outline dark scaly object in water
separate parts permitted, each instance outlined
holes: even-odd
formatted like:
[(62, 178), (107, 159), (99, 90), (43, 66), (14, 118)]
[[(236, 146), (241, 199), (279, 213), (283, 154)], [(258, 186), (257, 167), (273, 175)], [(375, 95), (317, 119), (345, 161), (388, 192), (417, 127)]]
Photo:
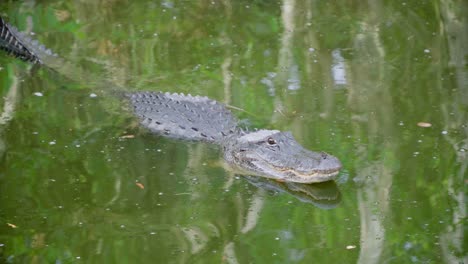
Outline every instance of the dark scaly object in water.
[(0, 16), (0, 49), (4, 50), (9, 54), (14, 56), (22, 60), (36, 64), (40, 64), (41, 62), (38, 56), (37, 56), (29, 49), (23, 44), (24, 40), (26, 37), (24, 34), (19, 32), (16, 28), (9, 25)]
[[(239, 122), (223, 104), (206, 97), (194, 96), (174, 93), (150, 92), (136, 92), (134, 93), (125, 93), (142, 125), (154, 133), (187, 140), (204, 141), (219, 145), (223, 151), (225, 160), (238, 172), (243, 174), (260, 176), (286, 182), (311, 183), (333, 180), (341, 168), (341, 164), (337, 158), (323, 152), (316, 152), (305, 149), (295, 140), (290, 132), (283, 132), (276, 130), (245, 131), (238, 126)], [(0, 46), (9, 53), (23, 60), (34, 63), (42, 64), (68, 77), (78, 79), (79, 71), (64, 60), (54, 54), (36, 41), (30, 39), (0, 18)]]

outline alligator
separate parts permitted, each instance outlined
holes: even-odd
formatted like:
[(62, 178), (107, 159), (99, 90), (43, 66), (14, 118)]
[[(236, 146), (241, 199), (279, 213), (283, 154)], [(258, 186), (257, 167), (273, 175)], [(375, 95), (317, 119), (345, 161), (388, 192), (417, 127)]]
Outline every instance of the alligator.
[[(133, 92), (124, 94), (133, 107), (135, 115), (139, 118), (142, 126), (157, 134), (188, 140), (203, 141), (219, 145), (223, 151), (226, 162), (240, 174), (260, 176), (283, 182), (310, 183), (324, 182), (335, 179), (342, 166), (337, 158), (324, 152), (316, 152), (305, 149), (295, 140), (290, 132), (283, 132), (276, 130), (247, 130), (240, 127), (238, 121), (232, 114), (225, 105), (207, 97), (187, 95), (174, 93), (152, 92)], [(66, 67), (62, 66), (64, 60), (59, 57), (6, 22), (0, 16), (0, 47), (15, 57), (31, 63), (43, 65), (69, 77), (73, 75), (70, 71), (64, 72)], [(75, 74), (80, 70), (70, 70)]]

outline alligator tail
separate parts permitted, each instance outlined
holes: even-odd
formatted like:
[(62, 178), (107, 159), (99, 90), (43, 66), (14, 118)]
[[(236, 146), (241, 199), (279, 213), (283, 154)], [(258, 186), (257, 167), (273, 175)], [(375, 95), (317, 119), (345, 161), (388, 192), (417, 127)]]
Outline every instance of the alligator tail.
[(0, 49), (6, 51), (7, 53), (24, 61), (29, 62), (36, 64), (42, 64), (42, 63), (38, 56), (30, 49), (24, 44), (26, 38), (23, 34), (19, 33), (17, 29), (11, 26), (0, 16)]

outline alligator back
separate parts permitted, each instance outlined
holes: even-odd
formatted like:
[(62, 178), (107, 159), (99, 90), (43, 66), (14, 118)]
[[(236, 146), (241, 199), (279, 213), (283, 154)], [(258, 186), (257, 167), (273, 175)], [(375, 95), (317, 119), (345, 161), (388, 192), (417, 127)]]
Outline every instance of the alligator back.
[(236, 125), (237, 121), (232, 115), (230, 111), (222, 104), (206, 97), (194, 96), (174, 93), (150, 92), (139, 92), (126, 94), (134, 108), (135, 113), (141, 120), (141, 124), (149, 129), (153, 132), (167, 136), (192, 140), (198, 140), (219, 143), (228, 136), (237, 133)]

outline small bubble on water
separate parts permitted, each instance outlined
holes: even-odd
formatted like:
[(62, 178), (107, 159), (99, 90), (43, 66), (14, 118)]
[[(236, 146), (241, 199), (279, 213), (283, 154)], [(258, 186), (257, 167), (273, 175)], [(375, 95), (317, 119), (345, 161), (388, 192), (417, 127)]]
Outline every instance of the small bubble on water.
[(97, 96), (97, 94), (93, 93), (92, 92), (89, 96), (92, 98), (96, 98)]
[(424, 53), (430, 53), (430, 50), (428, 49), (424, 49)]
[(43, 95), (43, 93), (39, 92), (35, 92), (34, 95), (40, 97), (44, 96)]
[(448, 131), (447, 131), (443, 130), (445, 131), (440, 132), (444, 135), (448, 134)]

